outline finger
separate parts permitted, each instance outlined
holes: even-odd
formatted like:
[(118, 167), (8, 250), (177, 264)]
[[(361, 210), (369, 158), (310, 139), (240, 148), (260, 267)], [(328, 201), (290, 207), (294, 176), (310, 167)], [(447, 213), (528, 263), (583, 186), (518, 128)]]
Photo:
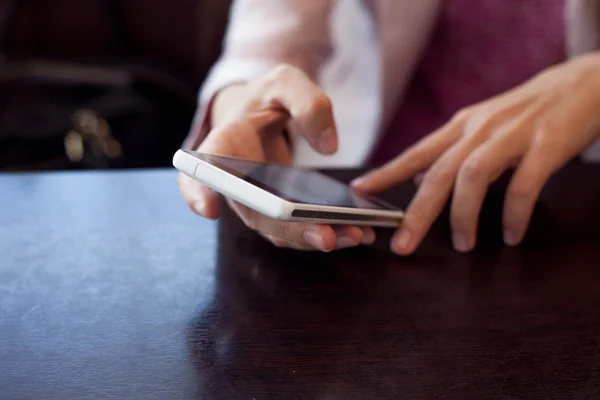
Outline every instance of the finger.
[(337, 151), (338, 142), (332, 104), (329, 98), (322, 89), (318, 86), (303, 72), (296, 68), (288, 66), (280, 66), (271, 71), (259, 84), (257, 90), (261, 105), (267, 105), (267, 107), (283, 109), (289, 114), (290, 118), (288, 125), (291, 134), (295, 136), (303, 136), (315, 151), (325, 154), (331, 154)]
[(265, 160), (268, 160), (268, 162), (280, 165), (290, 165), (291, 160), (290, 151), (290, 144), (286, 138), (282, 133), (277, 135), (273, 135), (269, 138), (262, 141), (263, 149)]
[[(248, 140), (248, 136), (255, 135), (254, 127), (243, 121), (238, 122), (218, 128), (212, 131), (199, 146), (198, 151), (202, 153), (235, 157), (244, 156), (240, 153), (246, 150), (246, 154), (252, 154), (256, 161), (263, 159), (263, 150), (259, 141), (254, 141)], [(178, 177), (178, 182), (181, 194), (184, 199), (190, 208), (196, 213), (210, 219), (217, 219), (220, 215), (220, 203), (218, 194), (185, 174), (180, 173)], [(240, 140), (236, 140), (235, 135), (242, 140), (247, 136), (243, 146), (240, 146)]]
[[(468, 157), (462, 165), (457, 177), (455, 186), (450, 215), (454, 246), (459, 251), (470, 251), (476, 243), (478, 220), (489, 185), (497, 179), (508, 168), (515, 165), (525, 152), (530, 140), (532, 127), (537, 116), (543, 108), (547, 101), (543, 100), (521, 111), (520, 116), (496, 130), (492, 138), (485, 142)], [(505, 115), (514, 111), (514, 107), (509, 104), (502, 110), (487, 120), (493, 122), (487, 125), (494, 126), (493, 119), (512, 118)]]
[(365, 245), (372, 245), (376, 240), (376, 234), (374, 229), (370, 227), (361, 227), (362, 233), (362, 241), (361, 243)]
[(197, 150), (198, 152), (207, 154), (248, 159), (255, 161), (264, 161), (264, 151), (262, 143), (258, 136), (256, 129), (255, 123), (249, 119), (241, 119), (233, 123), (220, 126), (212, 130), (203, 141)]
[[(210, 219), (217, 219), (220, 215), (220, 208), (219, 195), (197, 181), (184, 174), (180, 173), (178, 179), (179, 188), (182, 196), (190, 208), (198, 214)], [(254, 128), (246, 122), (239, 121), (228, 126), (218, 128), (212, 131), (199, 146), (198, 151), (203, 153), (228, 156), (238, 156), (240, 146), (237, 141), (233, 140), (234, 135), (242, 136), (254, 133)], [(259, 159), (262, 153), (262, 149), (259, 142), (252, 144), (248, 139), (245, 143), (246, 149), (250, 150), (248, 154), (257, 154)], [(255, 148), (248, 148), (253, 145)]]
[(453, 145), (462, 137), (485, 137), (494, 130), (497, 124), (508, 118), (522, 107), (524, 99), (513, 99), (509, 95), (504, 98), (499, 98), (493, 112), (487, 112), (484, 104), (470, 109), (465, 109), (457, 113), (452, 120), (389, 163), (356, 180), (353, 184), (356, 188), (366, 192), (379, 192), (387, 189), (425, 170), (449, 148)]
[(461, 252), (471, 251), (476, 246), (477, 228), (481, 208), (490, 184), (494, 181), (522, 155), (526, 145), (519, 135), (512, 135), (510, 133), (490, 139), (475, 150), (462, 164), (458, 173), (455, 185), (450, 214), (450, 221), (453, 234), (452, 236), (455, 249)]
[[(345, 226), (335, 228), (334, 230), (336, 234), (336, 249), (339, 250), (354, 247), (361, 243), (366, 244), (371, 244), (375, 239), (374, 231), (370, 228), (363, 229), (356, 227)], [(305, 251), (312, 251), (317, 250), (314, 246), (306, 244), (300, 244), (271, 235), (259, 232), (259, 234), (272, 243), (277, 247), (284, 248), (288, 248)], [(366, 234), (369, 238), (365, 237), (365, 232), (368, 232)]]
[(184, 200), (193, 212), (206, 218), (213, 219), (217, 219), (220, 215), (220, 207), (219, 196), (214, 192), (205, 186), (184, 174), (180, 173), (178, 176), (178, 183), (181, 194)]
[(344, 249), (348, 248), (355, 247), (361, 244), (363, 240), (363, 230), (357, 227), (353, 226), (348, 226), (345, 225), (341, 226), (337, 226), (333, 229), (336, 235), (336, 249)]
[(509, 246), (515, 246), (521, 243), (528, 227), (534, 208), (535, 204), (544, 185), (555, 170), (561, 167), (554, 157), (548, 155), (553, 153), (538, 147), (533, 146), (526, 154), (513, 175), (506, 192), (503, 213), (504, 243)]
[(454, 120), (422, 140), (390, 162), (383, 166), (374, 170), (363, 176), (358, 178), (352, 182), (352, 186), (358, 190), (371, 193), (380, 192), (400, 183), (413, 176), (425, 170), (460, 138), (464, 124), (466, 120), (462, 117), (456, 117)]
[(332, 227), (328, 225), (312, 224), (281, 221), (270, 218), (251, 209), (243, 205), (228, 199), (227, 202), (249, 228), (265, 235), (276, 237), (285, 241), (289, 241), (301, 246), (311, 246), (316, 249), (326, 252), (333, 251), (336, 247), (336, 235)]
[(415, 196), (408, 207), (401, 226), (392, 239), (392, 250), (401, 255), (407, 255), (414, 252), (444, 207), (449, 197), (461, 164), (479, 143), (473, 138), (464, 140), (455, 145), (443, 155), (428, 171), (424, 176), (423, 180)]
[(261, 236), (275, 246), (279, 248), (284, 248), (302, 251), (315, 251), (319, 250), (313, 246), (307, 245), (303, 245), (299, 244), (279, 238), (272, 235), (265, 234), (258, 232), (260, 236)]
[[(370, 227), (341, 226), (333, 227), (336, 235), (336, 249), (343, 249), (357, 246), (361, 244), (368, 245), (373, 244), (376, 238), (375, 231)], [(264, 235), (270, 237), (270, 239), (277, 238), (277, 243), (273, 241), (276, 245), (285, 247), (298, 248), (302, 246), (292, 242), (287, 242), (289, 246), (285, 245), (283, 240), (271, 235)]]
[[(376, 239), (375, 231), (370, 227), (342, 226), (333, 227), (336, 235), (336, 249), (343, 249), (357, 246), (361, 244), (370, 245), (374, 243)], [(271, 235), (272, 238), (275, 237)]]

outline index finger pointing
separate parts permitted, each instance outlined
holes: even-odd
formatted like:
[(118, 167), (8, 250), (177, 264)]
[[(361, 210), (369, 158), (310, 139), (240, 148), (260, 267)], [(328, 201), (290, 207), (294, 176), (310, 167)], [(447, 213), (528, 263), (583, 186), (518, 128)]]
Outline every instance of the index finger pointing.
[(408, 208), (400, 229), (395, 236), (392, 242), (392, 247), (395, 252), (404, 255), (411, 254), (421, 242), (441, 212), (449, 198), (456, 180), (456, 176), (463, 161), (470, 153), (476, 144), (475, 140), (471, 140), (455, 145), (445, 153), (439, 159), (424, 176), (423, 180), (416, 194)]
[(450, 177), (445, 180), (437, 180), (433, 183), (426, 178), (423, 181), (416, 194), (406, 211), (406, 213), (400, 228), (392, 240), (392, 249), (397, 253), (403, 255), (407, 255), (414, 252), (443, 208), (451, 192), (454, 180)]
[(325, 92), (300, 70), (290, 66), (284, 65), (276, 68), (263, 79), (258, 85), (259, 97), (262, 106), (279, 108), (283, 108), (290, 116), (288, 127), (293, 136), (303, 136), (316, 151), (325, 154), (331, 154), (337, 151), (338, 142), (332, 104)]
[(380, 192), (402, 182), (426, 169), (460, 138), (462, 131), (462, 122), (457, 121), (450, 122), (449, 126), (442, 127), (438, 131), (431, 134), (382, 167), (376, 169), (352, 182), (352, 186), (359, 190), (369, 192)]

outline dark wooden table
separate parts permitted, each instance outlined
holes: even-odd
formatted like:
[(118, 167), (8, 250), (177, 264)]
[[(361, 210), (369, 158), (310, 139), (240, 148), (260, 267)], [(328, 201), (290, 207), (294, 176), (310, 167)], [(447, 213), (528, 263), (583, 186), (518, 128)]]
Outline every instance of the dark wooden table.
[[(483, 213), (482, 245), (474, 254), (460, 255), (451, 250), (446, 216), (442, 217), (416, 256), (403, 259), (389, 254), (385, 238), (375, 246), (330, 254), (309, 254), (273, 249), (228, 215), (218, 224), (191, 215), (178, 195), (174, 171), (22, 174), (0, 176), (0, 399), (238, 399), (600, 399), (600, 183), (600, 167), (575, 165), (558, 174), (546, 189), (524, 246), (516, 249), (502, 248), (499, 222), (501, 190), (492, 193)], [(389, 198), (405, 204), (414, 189), (408, 184)]]

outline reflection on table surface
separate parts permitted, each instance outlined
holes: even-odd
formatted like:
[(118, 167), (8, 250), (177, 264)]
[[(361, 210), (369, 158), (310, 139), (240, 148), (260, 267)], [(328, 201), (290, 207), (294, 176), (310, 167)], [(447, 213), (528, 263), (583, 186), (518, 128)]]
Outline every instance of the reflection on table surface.
[[(376, 246), (325, 255), (276, 250), (246, 229), (228, 213), (217, 224), (192, 216), (178, 196), (173, 171), (0, 176), (3, 195), (0, 199), (0, 379), (3, 398), (116, 398), (222, 399), (475, 398), (596, 398), (600, 393), (599, 319), (600, 277), (596, 205), (600, 195), (600, 184), (591, 179), (599, 172), (592, 167), (572, 167), (547, 188), (523, 248), (503, 249), (498, 220), (502, 194), (492, 194), (483, 213), (482, 246), (472, 255), (460, 255), (452, 251), (444, 216), (417, 255), (403, 260), (388, 253), (385, 230)], [(414, 189), (409, 184), (391, 197), (405, 203)]]

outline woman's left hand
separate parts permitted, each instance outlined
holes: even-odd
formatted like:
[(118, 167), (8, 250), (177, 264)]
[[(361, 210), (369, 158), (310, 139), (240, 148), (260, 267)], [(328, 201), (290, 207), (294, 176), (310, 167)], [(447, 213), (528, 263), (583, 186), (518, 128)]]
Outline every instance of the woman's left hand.
[(518, 245), (525, 235), (534, 206), (543, 187), (552, 174), (593, 143), (600, 133), (600, 54), (592, 53), (546, 70), (519, 87), (484, 102), (462, 110), (449, 122), (384, 166), (373, 171), (352, 183), (357, 190), (373, 193), (383, 191), (419, 173), (424, 173), (419, 189), (408, 207), (404, 221), (392, 240), (392, 249), (399, 254), (406, 255), (414, 252), (452, 195), (451, 220), (454, 248), (465, 253), (475, 248), (479, 213), (489, 185), (511, 167), (516, 167), (506, 192), (503, 210), (504, 241), (508, 245)]

